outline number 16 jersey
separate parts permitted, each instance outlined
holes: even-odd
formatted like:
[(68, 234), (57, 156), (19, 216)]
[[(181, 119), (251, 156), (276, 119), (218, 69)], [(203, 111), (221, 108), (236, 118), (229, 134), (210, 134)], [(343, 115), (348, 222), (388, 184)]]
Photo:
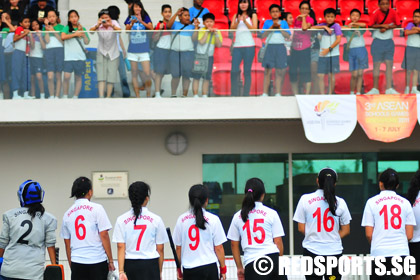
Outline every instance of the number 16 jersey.
[(64, 215), (61, 233), (61, 237), (65, 239), (70, 239), (71, 249), (71, 261), (76, 263), (85, 264), (94, 264), (108, 260), (100, 238), (99, 233), (106, 230), (110, 230), (112, 226), (102, 205), (91, 202), (87, 199), (77, 199), (73, 205), (68, 209)]

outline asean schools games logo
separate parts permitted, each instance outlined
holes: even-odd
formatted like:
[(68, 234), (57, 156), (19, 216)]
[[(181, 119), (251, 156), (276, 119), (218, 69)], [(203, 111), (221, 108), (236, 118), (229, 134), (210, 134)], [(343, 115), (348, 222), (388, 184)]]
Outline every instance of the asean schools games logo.
[(326, 121), (327, 116), (330, 114), (334, 114), (337, 112), (338, 106), (341, 104), (338, 102), (332, 102), (328, 100), (326, 100), (322, 102), (318, 102), (318, 104), (316, 105), (314, 110), (316, 115), (321, 119), (321, 125), (323, 130), (325, 129)]

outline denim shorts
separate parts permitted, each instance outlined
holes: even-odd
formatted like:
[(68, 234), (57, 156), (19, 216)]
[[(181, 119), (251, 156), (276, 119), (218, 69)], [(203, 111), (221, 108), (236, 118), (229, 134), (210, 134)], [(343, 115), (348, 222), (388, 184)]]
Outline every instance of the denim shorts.
[(356, 48), (350, 48), (349, 51), (349, 69), (350, 71), (354, 71), (363, 69), (367, 69), (369, 67), (368, 62), (368, 56), (367, 49), (364, 47), (358, 47)]
[(406, 49), (404, 59), (402, 63), (402, 68), (408, 70), (415, 70), (420, 71), (420, 45), (419, 47), (415, 47), (407, 46)]
[(321, 74), (337, 73), (340, 72), (339, 57), (340, 56), (333, 56), (331, 57), (320, 57), (318, 63), (318, 73)]
[(169, 61), (170, 55), (170, 51), (171, 50), (167, 49), (156, 48), (154, 52), (153, 62), (154, 66), (154, 71), (159, 74), (165, 75), (170, 73), (170, 69), (168, 61)]
[(170, 53), (170, 65), (171, 73), (173, 78), (178, 78), (182, 76), (182, 77), (187, 78), (191, 78), (192, 74), (192, 70), (194, 61), (194, 51), (179, 51), (181, 52), (171, 50)]
[(30, 63), (30, 67), (31, 73), (32, 75), (38, 73), (42, 73), (44, 68), (44, 62), (43, 58), (35, 57), (30, 57), (29, 59)]
[(44, 54), (46, 62), (46, 66), (47, 72), (61, 72), (63, 71), (64, 63), (64, 49), (63, 47), (60, 47), (56, 48), (46, 49)]
[(283, 69), (287, 68), (287, 52), (286, 47), (282, 44), (268, 44), (266, 50), (262, 63), (262, 67), (271, 69), (273, 68), (278, 69)]
[(371, 54), (373, 58), (373, 62), (383, 62), (387, 60), (389, 61), (393, 61), (394, 57), (395, 45), (393, 40), (391, 39), (386, 40), (374, 39), (371, 46)]
[(73, 73), (76, 75), (81, 76), (85, 74), (86, 66), (86, 62), (84, 61), (65, 61), (64, 64), (64, 72), (69, 73), (75, 72)]

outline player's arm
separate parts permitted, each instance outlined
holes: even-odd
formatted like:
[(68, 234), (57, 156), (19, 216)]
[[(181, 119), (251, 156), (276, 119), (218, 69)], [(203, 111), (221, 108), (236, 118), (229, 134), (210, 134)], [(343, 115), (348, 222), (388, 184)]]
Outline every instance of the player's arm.
[[(222, 243), (221, 245), (215, 246), (214, 249), (220, 265), (220, 268), (226, 268), (225, 261), (225, 254), (224, 249)], [(226, 279), (226, 274), (222, 274), (223, 279)]]
[(4, 254), (5, 250), (6, 249), (0, 248), (0, 258), (2, 258)]
[(243, 266), (241, 259), (240, 250), (239, 245), (240, 247), (240, 242), (231, 240), (231, 244), (232, 254), (237, 268), (238, 274), (238, 279), (241, 272), (243, 276), (244, 271)]
[(304, 235), (305, 235), (305, 223), (298, 223), (298, 231)]
[(117, 243), (117, 254), (119, 273), (120, 279), (122, 279), (122, 280), (127, 278), (125, 274), (124, 266), (125, 258), (125, 252), (126, 248), (125, 243)]
[(71, 245), (70, 239), (64, 239), (65, 246), (67, 258), (70, 268), (71, 266), (71, 248), (70, 243)]
[(409, 242), (413, 237), (414, 226), (412, 225), (406, 225), (405, 227), (406, 231), (406, 235)]
[(346, 224), (348, 225), (341, 225), (339, 232), (340, 238), (344, 238), (346, 236), (350, 234), (350, 224)]
[(365, 230), (366, 237), (369, 243), (371, 243), (372, 239), (373, 231), (375, 229), (371, 226), (367, 226), (366, 225)]
[(413, 35), (414, 34), (418, 34), (419, 32), (419, 31), (415, 29), (407, 30), (407, 28), (404, 32), (405, 36)]
[(283, 244), (282, 237), (277, 237), (273, 238), (273, 241), (279, 250), (279, 255), (282, 256), (284, 252), (284, 248)]
[(105, 230), (99, 233), (101, 241), (105, 251), (108, 258), (109, 266), (110, 270), (115, 270), (115, 268), (113, 262), (112, 252), (111, 247), (110, 240), (108, 232), (108, 230)]
[(48, 254), (52, 265), (53, 264), (57, 264), (56, 257), (55, 246), (52, 246), (47, 248)]
[[(181, 260), (181, 255), (182, 247), (180, 246), (176, 246), (176, 254), (179, 261), (180, 267), (182, 267)], [(178, 273), (177, 275), (177, 279), (182, 279)]]
[(162, 274), (163, 265), (164, 261), (164, 244), (157, 244), (156, 247), (157, 251), (159, 254), (159, 266), (160, 274)]

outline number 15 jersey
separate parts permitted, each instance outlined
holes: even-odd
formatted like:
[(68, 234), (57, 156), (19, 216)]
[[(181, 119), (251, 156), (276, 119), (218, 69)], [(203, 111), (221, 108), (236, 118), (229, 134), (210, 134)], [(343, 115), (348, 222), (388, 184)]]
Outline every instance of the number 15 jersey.
[(228, 233), (228, 239), (235, 241), (241, 241), (241, 246), (244, 252), (244, 264), (245, 266), (260, 257), (268, 254), (279, 253), (279, 248), (274, 244), (273, 238), (285, 236), (284, 230), (278, 213), (274, 210), (265, 206), (260, 202), (255, 202), (255, 208), (249, 212), (247, 221), (245, 224), (241, 217), (241, 211), (238, 211), (233, 217)]
[(68, 209), (64, 215), (61, 233), (61, 237), (65, 239), (70, 239), (71, 247), (71, 261), (76, 263), (85, 264), (95, 264), (108, 260), (100, 238), (99, 233), (100, 232), (111, 229), (112, 226), (102, 205), (91, 202), (87, 199), (77, 199), (73, 205)]

